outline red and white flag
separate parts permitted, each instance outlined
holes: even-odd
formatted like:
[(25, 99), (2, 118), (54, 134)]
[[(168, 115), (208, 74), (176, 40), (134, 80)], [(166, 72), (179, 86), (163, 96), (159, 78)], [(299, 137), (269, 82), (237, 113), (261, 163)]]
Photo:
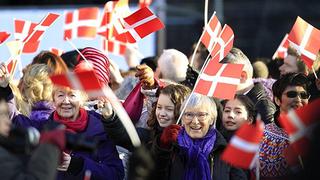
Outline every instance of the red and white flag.
[(200, 78), (194, 90), (197, 93), (222, 99), (233, 99), (236, 92), (237, 87), (240, 83), (241, 72), (243, 68), (243, 64), (222, 64), (218, 62), (218, 55), (211, 59), (208, 63), (201, 74), (200, 73)]
[(209, 51), (213, 58), (214, 57), (217, 55), (219, 56), (218, 61), (219, 62), (227, 55), (232, 48), (233, 47), (234, 35), (233, 31), (230, 26), (226, 25), (225, 24), (217, 39), (214, 45), (213, 44), (213, 49), (209, 50)]
[(149, 7), (152, 2), (152, 0), (139, 0), (139, 6), (140, 8)]
[(104, 52), (108, 52), (116, 55), (121, 55), (121, 56), (125, 54), (127, 46), (127, 44), (126, 43), (113, 39), (115, 40), (109, 40), (103, 39), (102, 42), (102, 48)]
[(146, 7), (145, 7), (141, 9), (140, 9), (134, 13), (124, 19), (124, 25), (127, 32), (126, 33), (127, 41), (131, 43), (134, 43), (148, 35), (161, 29), (164, 28), (164, 25), (158, 17), (152, 13), (153, 12)]
[(56, 48), (50, 48), (50, 52), (51, 52), (57, 55), (57, 56), (61, 56), (64, 52), (63, 50)]
[(51, 13), (48, 13), (32, 30), (32, 32), (28, 34), (28, 36), (22, 41), (26, 43), (28, 42), (31, 43), (36, 43), (41, 41), (43, 35), (47, 28), (49, 28), (56, 20), (60, 15)]
[(289, 46), (288, 35), (287, 33), (281, 42), (279, 46), (273, 56), (272, 59), (280, 58), (283, 59), (287, 56), (287, 50)]
[(221, 158), (226, 162), (236, 167), (247, 169), (251, 169), (256, 165), (256, 161), (258, 161), (258, 157), (259, 145), (263, 135), (264, 128), (264, 124), (261, 120), (257, 120), (255, 124), (246, 124), (248, 123), (243, 124), (231, 139), (229, 143), (223, 153)]
[(81, 8), (76, 10), (72, 12), (68, 12), (65, 17), (64, 36), (64, 40), (68, 39), (83, 38), (87, 38), (91, 39), (95, 38), (97, 33), (97, 29), (99, 25), (98, 14), (99, 16), (99, 9), (95, 7), (90, 7), (92, 8)]
[(112, 16), (114, 13), (114, 12), (116, 5), (117, 2), (115, 1), (108, 1), (105, 5), (102, 20), (98, 29), (98, 34), (102, 36), (106, 39), (110, 39), (112, 36), (112, 30), (113, 26), (111, 22), (112, 22)]
[(201, 37), (201, 41), (205, 46), (208, 50), (212, 50), (213, 48), (213, 46), (216, 42), (218, 38), (219, 33), (220, 35), (221, 29), (222, 27), (220, 22), (215, 14), (216, 13), (214, 13), (209, 22), (206, 26), (205, 29), (203, 36)]
[(14, 59), (9, 59), (9, 61), (7, 63), (7, 69), (10, 75), (13, 76), (15, 72), (17, 66), (18, 60), (19, 59), (12, 58)]
[(298, 16), (296, 21), (294, 25), (289, 34), (288, 39), (290, 42), (290, 46), (297, 50), (300, 55), (301, 53), (301, 58), (310, 69), (311, 69), (313, 63), (316, 59), (316, 57), (320, 48), (320, 30), (319, 30), (308, 23)]
[(301, 155), (305, 155), (308, 150), (309, 145), (310, 141), (310, 136), (314, 127), (319, 123), (320, 112), (319, 109), (320, 103), (320, 99), (318, 99), (305, 106), (298, 109), (293, 109), (289, 110), (287, 114), (280, 114), (279, 120), (281, 124), (289, 135), (289, 139), (293, 149), (295, 150), (297, 154)]
[(90, 97), (94, 98), (95, 97), (99, 97), (104, 96), (104, 94), (102, 90), (102, 87), (95, 73), (91, 69), (91, 71), (70, 72), (64, 73), (66, 74), (61, 74), (50, 76), (51, 81), (57, 86), (68, 87), (72, 89), (80, 90), (86, 92), (89, 96)]
[(0, 32), (0, 44), (1, 44), (9, 38), (10, 35), (11, 34), (4, 31), (2, 32)]
[[(30, 21), (22, 20), (15, 19), (14, 21), (15, 31), (14, 35), (15, 39), (22, 42), (23, 40), (27, 38), (27, 36), (33, 32), (34, 27), (38, 24)], [(23, 47), (22, 53), (32, 53), (36, 52), (39, 46), (40, 42), (40, 41), (36, 42), (26, 42)]]

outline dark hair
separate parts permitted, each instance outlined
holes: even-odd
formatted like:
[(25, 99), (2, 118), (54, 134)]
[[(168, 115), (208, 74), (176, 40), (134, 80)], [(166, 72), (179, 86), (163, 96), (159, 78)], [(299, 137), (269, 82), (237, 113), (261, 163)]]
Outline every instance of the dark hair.
[[(71, 51), (69, 51), (62, 54), (61, 57), (67, 66), (70, 70), (73, 70), (78, 63), (78, 57), (79, 53), (75, 50)], [(80, 53), (83, 49), (79, 49)]]
[(304, 74), (300, 73), (287, 73), (282, 76), (273, 84), (272, 89), (274, 97), (276, 97), (280, 100), (283, 93), (288, 86), (302, 86), (307, 92), (309, 82), (307, 77)]
[[(248, 114), (248, 120), (251, 120), (253, 124), (254, 122), (255, 124), (257, 112), (255, 108), (255, 106), (251, 99), (248, 96), (244, 95), (237, 94), (234, 99), (236, 99), (240, 101), (244, 106)], [(224, 109), (227, 102), (231, 100), (226, 100), (222, 102), (223, 106), (223, 110)]]
[[(176, 120), (178, 119), (181, 106), (181, 105), (189, 94), (190, 94), (191, 90), (187, 87), (183, 85), (177, 84), (171, 84), (160, 90), (160, 94), (168, 95), (173, 103), (175, 107), (174, 108), (174, 117)], [(154, 103), (152, 111), (150, 117), (147, 122), (147, 125), (152, 128), (155, 128), (157, 123), (158, 123), (156, 117), (156, 109), (157, 103)]]
[(68, 71), (68, 69), (62, 58), (53, 53), (49, 51), (41, 51), (38, 55), (34, 57), (32, 63), (30, 64), (45, 64), (47, 65), (49, 69), (49, 73), (52, 74), (60, 74), (64, 73)]
[(145, 64), (150, 67), (153, 71), (154, 72), (156, 71), (157, 65), (157, 61), (158, 57), (154, 56), (150, 56), (150, 57), (143, 58), (140, 63), (141, 64)]

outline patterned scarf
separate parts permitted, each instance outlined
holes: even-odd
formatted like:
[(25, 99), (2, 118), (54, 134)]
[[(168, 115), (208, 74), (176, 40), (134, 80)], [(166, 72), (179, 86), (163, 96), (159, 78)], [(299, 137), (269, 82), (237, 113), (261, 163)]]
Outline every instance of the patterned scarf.
[(211, 128), (203, 138), (199, 139), (192, 139), (186, 132), (184, 128), (179, 132), (178, 137), (178, 143), (181, 148), (182, 149), (181, 154), (186, 160), (186, 167), (184, 175), (184, 179), (187, 180), (199, 179), (206, 180), (212, 180), (208, 160), (209, 155), (213, 148), (216, 140), (216, 130), (212, 128)]

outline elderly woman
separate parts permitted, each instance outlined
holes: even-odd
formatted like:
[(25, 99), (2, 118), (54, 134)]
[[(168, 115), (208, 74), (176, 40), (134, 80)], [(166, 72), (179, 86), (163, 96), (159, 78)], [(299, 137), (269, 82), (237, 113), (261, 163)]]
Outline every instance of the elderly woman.
[[(56, 109), (50, 116), (44, 124), (43, 122), (43, 126), (52, 123), (59, 123), (65, 125), (67, 131), (90, 138), (95, 138), (99, 142), (95, 154), (87, 153), (72, 149), (67, 149), (68, 152), (63, 152), (63, 161), (58, 167), (58, 179), (84, 179), (86, 169), (91, 171), (91, 179), (122, 179), (124, 175), (124, 172), (122, 163), (118, 156), (118, 154), (114, 145), (107, 135), (103, 127), (101, 120), (104, 118), (109, 118), (112, 112), (104, 110), (108, 108), (102, 108), (102, 116), (93, 111), (87, 111), (81, 107), (85, 99), (83, 97), (83, 93), (77, 90), (73, 90), (68, 88), (63, 88), (55, 87), (52, 96), (54, 105)], [(8, 83), (7, 73), (3, 65), (0, 68), (0, 91), (1, 91), (0, 95), (5, 96), (12, 97), (12, 93)], [(18, 114), (13, 120), (13, 124), (20, 125), (28, 125), (26, 124), (32, 125), (34, 120)], [(7, 100), (10, 99), (6, 97)]]
[(156, 159), (156, 173), (157, 179), (217, 179), (221, 180), (236, 179), (246, 179), (245, 174), (241, 170), (233, 168), (221, 160), (220, 156), (227, 143), (223, 137), (215, 128), (215, 124), (217, 116), (217, 106), (211, 98), (196, 93), (191, 95), (190, 99), (183, 114), (182, 120), (183, 128), (177, 128), (177, 125), (172, 125), (165, 128), (157, 143), (153, 144), (155, 148), (153, 154)]

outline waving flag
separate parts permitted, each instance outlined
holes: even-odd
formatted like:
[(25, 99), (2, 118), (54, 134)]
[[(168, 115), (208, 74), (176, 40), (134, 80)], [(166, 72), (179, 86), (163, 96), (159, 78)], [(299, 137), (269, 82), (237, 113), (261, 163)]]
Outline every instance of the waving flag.
[(98, 29), (98, 34), (102, 36), (106, 39), (110, 39), (112, 36), (112, 31), (111, 29), (113, 28), (112, 21), (112, 15), (116, 6), (117, 1), (108, 1), (105, 5), (104, 9), (103, 16), (100, 26)]
[(301, 53), (301, 58), (309, 68), (311, 68), (313, 64), (313, 63), (316, 59), (316, 57), (320, 48), (320, 31), (316, 28), (309, 24), (301, 18), (298, 16), (294, 25), (289, 34), (288, 39), (290, 42), (290, 46), (297, 50), (300, 55)]
[[(27, 36), (33, 32), (34, 27), (38, 24), (30, 21), (22, 20), (15, 19), (14, 21), (15, 31), (14, 35), (15, 39), (22, 42), (23, 40), (27, 38)], [(22, 50), (23, 53), (32, 53), (36, 52), (39, 46), (40, 42), (41, 41), (36, 41), (38, 42), (25, 42), (25, 43)], [(22, 44), (21, 45), (22, 47)]]
[(98, 17), (99, 13), (99, 9), (95, 7), (91, 7), (93, 8), (81, 8), (72, 12), (68, 12), (65, 17), (64, 36), (64, 40), (68, 39), (83, 38), (87, 38), (92, 39), (96, 37), (97, 32), (97, 28), (99, 24)]
[(298, 109), (292, 109), (286, 114), (280, 114), (279, 120), (281, 124), (289, 135), (289, 139), (293, 149), (299, 154), (301, 155), (305, 155), (308, 150), (310, 138), (310, 136), (315, 125), (317, 125), (319, 121), (320, 113), (319, 109), (320, 103), (320, 99), (318, 99), (305, 106)]
[(126, 31), (126, 35), (128, 42), (133, 43), (134, 43), (148, 35), (165, 27), (164, 26), (164, 25), (159, 18), (152, 13), (147, 7), (140, 9), (134, 13), (124, 19), (124, 24)]
[(4, 31), (5, 32), (0, 32), (0, 44), (1, 44), (9, 38), (10, 34), (11, 33), (8, 33)]
[(279, 46), (273, 56), (272, 59), (280, 58), (284, 59), (287, 55), (287, 50), (289, 46), (288, 35), (287, 33), (281, 42)]
[(56, 20), (60, 15), (51, 13), (48, 13), (32, 30), (32, 32), (28, 34), (28, 36), (22, 41), (26, 43), (28, 42), (31, 43), (36, 43), (40, 41), (46, 29), (50, 27)]
[(223, 64), (219, 63), (217, 58), (219, 58), (218, 54), (217, 56), (213, 57), (215, 58), (210, 60), (204, 69), (200, 76), (199, 82), (197, 83), (194, 91), (197, 93), (202, 94), (207, 96), (211, 96), (223, 99), (233, 99), (238, 85), (240, 84), (240, 78), (243, 67), (243, 64)]
[(231, 139), (229, 143), (223, 153), (221, 158), (228, 163), (236, 167), (247, 169), (251, 169), (254, 167), (255, 163), (258, 159), (258, 154), (259, 146), (261, 139), (263, 135), (264, 128), (264, 124), (261, 120), (257, 120), (255, 125), (247, 124), (248, 123), (243, 124)]
[(102, 43), (102, 48), (104, 52), (108, 52), (116, 55), (124, 55), (126, 51), (127, 45), (126, 43), (120, 41), (114, 40), (102, 40), (103, 44)]
[(201, 42), (205, 45), (208, 50), (212, 50), (214, 45), (218, 38), (219, 33), (220, 35), (221, 29), (221, 24), (218, 19), (216, 15), (214, 13), (210, 20), (208, 24), (205, 28), (205, 31), (202, 37), (201, 38)]
[(227, 55), (232, 48), (233, 47), (234, 35), (233, 31), (230, 26), (226, 25), (225, 24), (217, 39), (214, 45), (213, 44), (213, 49), (210, 50), (210, 54), (214, 57), (217, 55), (219, 56), (218, 61), (219, 62)]
[(11, 76), (13, 76), (15, 72), (17, 66), (18, 60), (16, 59), (9, 59), (9, 61), (7, 63), (7, 69)]
[(152, 0), (139, 0), (139, 6), (140, 8), (149, 7), (152, 2)]

